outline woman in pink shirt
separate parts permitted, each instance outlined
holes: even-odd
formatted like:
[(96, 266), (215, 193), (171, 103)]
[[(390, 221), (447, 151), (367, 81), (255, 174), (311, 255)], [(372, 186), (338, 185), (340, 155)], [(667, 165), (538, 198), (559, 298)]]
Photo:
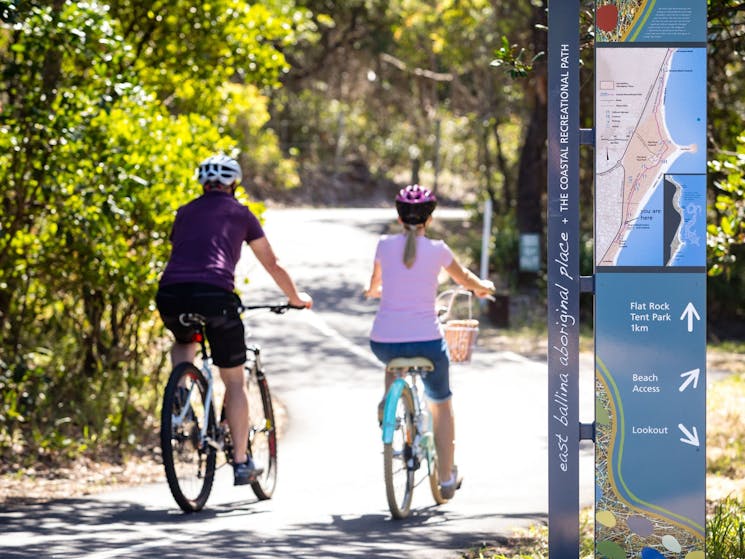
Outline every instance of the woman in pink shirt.
[[(460, 484), (454, 460), (454, 422), (449, 381), (449, 356), (436, 313), (435, 304), (440, 270), (444, 268), (454, 281), (479, 296), (486, 296), (494, 290), (493, 282), (479, 278), (460, 264), (444, 241), (430, 239), (424, 236), (437, 200), (429, 190), (418, 185), (410, 185), (400, 191), (395, 202), (403, 234), (382, 236), (377, 246), (372, 274), (365, 296), (381, 298), (370, 336), (371, 350), (384, 364), (396, 357), (426, 357), (433, 362), (435, 369), (423, 381), (431, 412), (439, 461), (440, 490), (444, 498), (451, 499)], [(386, 373), (385, 384), (386, 393), (394, 378)]]

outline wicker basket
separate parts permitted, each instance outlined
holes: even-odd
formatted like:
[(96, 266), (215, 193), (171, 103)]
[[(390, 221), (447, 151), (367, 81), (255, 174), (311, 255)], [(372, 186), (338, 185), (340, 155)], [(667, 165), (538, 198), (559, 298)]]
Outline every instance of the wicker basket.
[(466, 319), (464, 320), (448, 320), (443, 326), (443, 334), (448, 346), (451, 362), (465, 363), (470, 362), (473, 348), (476, 342), (478, 331), (478, 320), (474, 319)]
[[(473, 293), (463, 289), (453, 289), (442, 292), (437, 296), (436, 305), (438, 312), (438, 318), (442, 324), (443, 336), (448, 346), (451, 362), (460, 363), (470, 362), (473, 348), (477, 340), (479, 321), (473, 318)], [(468, 319), (451, 318), (455, 312), (462, 312), (464, 307), (456, 308), (455, 301), (458, 296), (465, 296)]]

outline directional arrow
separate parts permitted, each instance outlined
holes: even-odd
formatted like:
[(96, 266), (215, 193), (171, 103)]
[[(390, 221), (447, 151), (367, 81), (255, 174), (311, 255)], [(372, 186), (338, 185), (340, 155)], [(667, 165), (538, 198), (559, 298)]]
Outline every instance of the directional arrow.
[(693, 319), (700, 320), (700, 317), (692, 302), (689, 302), (682, 314), (679, 320), (683, 320), (687, 318), (687, 328), (688, 332), (693, 332)]
[(692, 370), (685, 372), (680, 375), (682, 377), (687, 377), (683, 384), (679, 387), (679, 391), (682, 392), (693, 382), (693, 388), (696, 390), (700, 374), (700, 370), (701, 369), (697, 368)]
[(690, 432), (683, 424), (679, 424), (678, 427), (682, 432), (686, 438), (681, 437), (679, 440), (684, 443), (692, 446), (699, 447), (700, 445), (699, 441), (698, 434), (696, 427), (692, 427), (693, 433)]

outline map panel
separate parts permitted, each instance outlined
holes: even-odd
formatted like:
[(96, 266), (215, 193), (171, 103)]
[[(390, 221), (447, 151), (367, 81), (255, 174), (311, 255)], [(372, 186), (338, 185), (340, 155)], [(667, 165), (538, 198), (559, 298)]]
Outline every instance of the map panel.
[(704, 43), (706, 39), (706, 2), (701, 0), (596, 0), (596, 41), (600, 43), (623, 42), (696, 42)]
[(705, 205), (706, 143), (706, 53), (704, 48), (596, 48), (596, 199), (595, 262), (597, 266), (705, 266)]

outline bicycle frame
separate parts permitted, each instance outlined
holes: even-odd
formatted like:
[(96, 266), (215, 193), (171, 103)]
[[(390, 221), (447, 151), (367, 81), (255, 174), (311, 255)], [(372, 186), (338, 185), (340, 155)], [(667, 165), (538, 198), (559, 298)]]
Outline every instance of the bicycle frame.
[[(203, 326), (200, 325), (200, 331), (195, 341), (200, 344), (202, 359), (201, 371), (207, 381), (207, 392), (205, 396), (205, 417), (210, 417), (210, 413), (215, 404), (213, 396), (214, 394), (214, 376), (212, 370), (212, 359), (209, 355), (206, 348)], [(222, 437), (214, 438), (207, 435), (209, 424), (206, 420), (201, 427), (199, 440), (201, 445), (205, 442), (220, 452), (224, 449), (224, 442)], [(187, 405), (183, 407), (177, 419), (177, 423), (182, 423), (186, 417), (191, 407), (191, 398), (194, 384), (189, 390), (187, 401)]]
[(411, 443), (415, 456), (426, 456), (429, 470), (431, 453), (434, 446), (434, 440), (431, 426), (424, 424), (425, 418), (422, 407), (418, 384), (416, 378), (419, 373), (416, 369), (409, 369), (408, 374), (410, 379), (408, 383), (404, 376), (395, 379), (389, 388), (386, 397), (384, 407), (382, 429), (382, 440), (384, 444), (392, 443), (396, 424), (396, 409), (395, 405), (404, 390), (409, 387), (412, 393), (413, 399), (416, 425), (415, 438)]
[[(388, 390), (385, 401), (382, 428), (382, 437), (383, 443), (391, 443), (396, 425), (396, 414), (395, 403), (400, 397), (407, 384), (403, 378), (398, 378), (393, 382)], [(419, 403), (415, 403), (416, 408)]]
[[(195, 313), (179, 314), (179, 321), (193, 333), (190, 342), (199, 345), (201, 356), (201, 365), (194, 359), (176, 364), (170, 374), (163, 397), (160, 435), (164, 469), (170, 490), (180, 508), (186, 512), (195, 512), (203, 508), (211, 492), (217, 468), (234, 464), (235, 441), (226, 420), (225, 399), (222, 400), (222, 411), (218, 410), (219, 388), (208, 341), (205, 334), (208, 317)], [(254, 423), (248, 416), (247, 454), (258, 464), (256, 476), (248, 482), (259, 500), (270, 499), (276, 486), (277, 440), (271, 394), (261, 362), (259, 345), (246, 346), (246, 357), (243, 368), (244, 384), (248, 389), (249, 407), (253, 406)], [(293, 306), (288, 304), (274, 305), (239, 306), (237, 311), (265, 309), (280, 315)], [(217, 465), (218, 453), (225, 455), (225, 462)]]
[[(216, 408), (213, 396), (214, 390), (213, 360), (207, 349), (204, 327), (204, 318), (192, 313), (183, 317), (182, 322), (187, 321), (199, 328), (192, 341), (199, 343), (202, 359), (201, 370), (207, 382), (207, 392), (205, 398), (205, 417), (209, 417), (212, 408)], [(257, 380), (263, 375), (260, 358), (260, 348), (255, 345), (247, 345), (247, 357), (244, 367), (248, 375), (256, 370)], [(204, 422), (200, 429), (200, 444), (206, 443), (220, 452), (225, 450), (225, 441), (220, 430), (217, 437), (208, 436), (208, 422)], [(262, 309), (267, 309), (277, 314), (281, 314), (291, 308), (303, 308), (287, 305), (241, 305), (238, 312)], [(191, 408), (190, 404), (183, 407), (177, 419), (178, 423), (182, 423)], [(194, 387), (192, 386), (189, 392), (187, 402), (190, 402)]]

